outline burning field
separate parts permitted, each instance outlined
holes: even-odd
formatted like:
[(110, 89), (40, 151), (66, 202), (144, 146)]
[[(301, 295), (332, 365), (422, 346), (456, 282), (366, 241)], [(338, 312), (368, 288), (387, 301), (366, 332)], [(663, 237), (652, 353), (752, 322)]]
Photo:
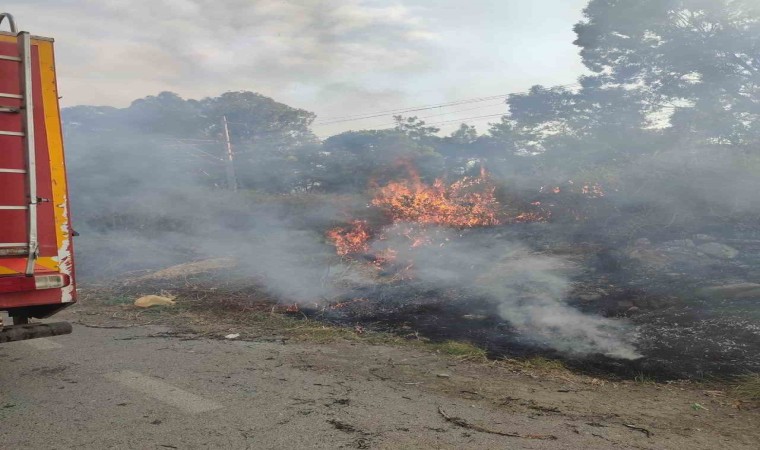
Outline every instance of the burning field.
[[(483, 169), (475, 176), (424, 179), (410, 163), (402, 163), (392, 178), (370, 183), (361, 197), (307, 197), (294, 195), (262, 202), (241, 214), (237, 205), (215, 199), (205, 203), (217, 217), (236, 217), (235, 234), (242, 241), (228, 240), (222, 231), (203, 235), (194, 255), (235, 257), (163, 270), (132, 279), (127, 290), (136, 292), (167, 290), (183, 295), (202, 296), (219, 305), (248, 303), (275, 310), (359, 330), (384, 331), (410, 339), (459, 340), (473, 343), (495, 358), (538, 355), (564, 360), (567, 365), (596, 372), (674, 378), (739, 373), (760, 368), (758, 317), (752, 304), (760, 285), (734, 282), (748, 277), (747, 268), (755, 267), (760, 241), (747, 234), (720, 241), (706, 234), (682, 240), (661, 236), (659, 241), (614, 236), (600, 228), (599, 209), (609, 208), (606, 191), (597, 183), (568, 182), (515, 194)], [(297, 200), (289, 208), (283, 200)]]
[[(123, 258), (163, 250), (154, 267), (166, 267), (167, 249), (175, 261), (228, 257), (219, 268), (163, 277), (164, 270), (151, 282), (151, 271), (137, 282), (158, 289), (185, 289), (176, 280), (198, 280), (201, 291), (234, 285), (236, 292), (266, 292), (266, 298), (283, 305), (282, 312), (302, 314), (335, 324), (389, 332), (414, 339), (463, 340), (485, 349), (492, 357), (540, 355), (557, 358), (580, 368), (625, 374), (646, 373), (667, 378), (736, 373), (760, 369), (760, 326), (754, 305), (760, 286), (750, 282), (760, 246), (753, 229), (727, 232), (713, 227), (720, 239), (704, 233), (685, 236), (683, 231), (630, 231), (633, 222), (614, 205), (617, 188), (605, 189), (598, 183), (570, 181), (515, 191), (484, 169), (471, 176), (428, 177), (421, 175), (411, 162), (395, 162), (393, 174), (368, 182), (364, 196), (319, 196), (295, 194), (247, 203), (244, 208), (228, 194), (211, 195), (196, 193), (194, 199), (204, 205), (206, 216), (189, 230), (164, 234), (150, 246), (126, 232), (118, 240)], [(191, 211), (177, 210), (177, 203), (165, 207), (167, 216), (193, 215)]]
[[(339, 226), (328, 231), (327, 236), (334, 246), (337, 254), (350, 263), (374, 267), (376, 281), (372, 290), (427, 291), (434, 302), (489, 305), (496, 317), (510, 324), (511, 333), (533, 341), (536, 345), (578, 355), (599, 354), (614, 358), (635, 359), (640, 357), (634, 346), (634, 333), (625, 321), (608, 319), (597, 315), (582, 313), (566, 303), (576, 265), (569, 258), (533, 251), (519, 241), (504, 235), (515, 225), (546, 222), (552, 213), (537, 200), (521, 208), (502, 204), (496, 197), (497, 186), (483, 170), (478, 177), (463, 178), (448, 184), (439, 178), (428, 184), (424, 183), (416, 171), (407, 167), (406, 178), (370, 188), (372, 196), (369, 206), (376, 220), (352, 219), (347, 226)], [(551, 193), (559, 193), (561, 188), (554, 188)]]
[[(558, 150), (506, 152), (495, 128), (490, 138), (469, 143), (425, 133), (413, 119), (395, 129), (344, 133), (321, 142), (252, 144), (254, 161), (240, 162), (240, 190), (225, 189), (224, 171), (215, 171), (204, 160), (178, 160), (157, 136), (128, 133), (121, 139), (112, 127), (80, 127), (108, 113), (80, 116), (69, 125), (71, 146), (83, 154), (71, 161), (73, 213), (77, 224), (77, 269), (82, 283), (130, 279), (129, 295), (155, 294), (163, 290), (178, 295), (178, 305), (189, 283), (214, 302), (233, 290), (235, 303), (266, 304), (265, 308), (357, 329), (386, 331), (409, 339), (462, 340), (477, 346), (494, 358), (538, 355), (564, 360), (568, 365), (608, 373), (676, 379), (760, 371), (760, 205), (758, 199), (760, 160), (740, 151), (701, 144), (664, 146), (656, 153), (631, 153), (610, 161), (601, 158), (626, 143), (593, 147), (607, 138), (601, 135), (583, 145), (593, 151), (584, 161), (563, 160), (570, 148), (566, 140)], [(164, 284), (167, 267), (208, 260), (217, 261), (216, 268), (173, 276)], [(261, 99), (241, 92), (229, 108)], [(93, 166), (109, 175), (85, 176)], [(245, 147), (247, 135), (239, 134), (237, 146)], [(143, 116), (128, 109), (118, 114)]]

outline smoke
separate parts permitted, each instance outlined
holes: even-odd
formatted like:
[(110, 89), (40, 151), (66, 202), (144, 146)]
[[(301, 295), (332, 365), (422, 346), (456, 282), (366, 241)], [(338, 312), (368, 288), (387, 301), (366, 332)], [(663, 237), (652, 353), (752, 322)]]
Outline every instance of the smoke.
[[(81, 235), (77, 240), (78, 264), (82, 276), (119, 276), (130, 271), (160, 268), (193, 260), (225, 256), (238, 260), (236, 272), (258, 283), (283, 301), (314, 305), (377, 283), (376, 279), (337, 258), (334, 247), (325, 241), (324, 230), (344, 218), (343, 211), (359, 208), (362, 199), (333, 198), (329, 196), (303, 196), (292, 202), (287, 196), (237, 193), (202, 186), (194, 159), (178, 158), (177, 151), (157, 136), (126, 137), (109, 130), (107, 147), (98, 138), (86, 145), (74, 138), (70, 141), (75, 224)], [(571, 285), (572, 264), (560, 258), (536, 254), (523, 245), (494, 234), (471, 233), (460, 236), (456, 231), (433, 227), (426, 232), (439, 244), (410, 248), (408, 239), (388, 229), (383, 232), (388, 238), (373, 245), (391, 246), (399, 251), (398, 259), (411, 261), (415, 278), (437, 287), (457, 287), (464, 296), (480, 296), (497, 305), (499, 315), (539, 345), (577, 354), (602, 354), (623, 358), (636, 358), (629, 329), (621, 322), (583, 314), (564, 302)]]
[(135, 186), (122, 196), (115, 196), (110, 199), (109, 209), (120, 212), (111, 225), (101, 215), (88, 216), (84, 211), (93, 214), (87, 207), (74, 211), (82, 219), (76, 223), (81, 236), (77, 240), (78, 265), (84, 277), (120, 276), (131, 271), (154, 269), (195, 260), (219, 257), (231, 257), (237, 261), (236, 274), (248, 277), (285, 302), (314, 303), (338, 294), (337, 284), (329, 282), (338, 274), (356, 284), (362, 282), (362, 276), (340, 262), (320, 231), (326, 224), (335, 222), (338, 212), (335, 207), (318, 199), (312, 200), (308, 209), (265, 196), (249, 196), (218, 189), (212, 190), (197, 186), (183, 185), (157, 190), (149, 180), (143, 185)]
[[(351, 207), (351, 202), (323, 196), (291, 198), (285, 196), (248, 191), (231, 192), (220, 186), (224, 181), (223, 165), (213, 159), (213, 153), (222, 149), (181, 143), (174, 135), (140, 132), (123, 124), (134, 116), (130, 110), (80, 107), (64, 111), (73, 224), (80, 236), (75, 240), (79, 277), (120, 277), (131, 272), (156, 269), (200, 259), (223, 256), (235, 258), (239, 263), (239, 274), (255, 280), (284, 301), (315, 302), (336, 294), (335, 284), (328, 281), (336, 274), (355, 283), (361, 282), (361, 276), (339, 262), (332, 247), (325, 242), (321, 231), (338, 219), (340, 207)], [(248, 176), (275, 178), (288, 176), (281, 168), (263, 164)]]
[(599, 354), (617, 358), (632, 359), (641, 357), (634, 348), (635, 334), (631, 326), (622, 321), (582, 313), (565, 302), (571, 287), (571, 278), (577, 267), (568, 260), (554, 256), (543, 255), (532, 251), (522, 243), (511, 241), (495, 233), (484, 233), (474, 230), (463, 232), (437, 227), (425, 230), (427, 245), (411, 246), (407, 231), (414, 228), (416, 224), (396, 224), (383, 230), (384, 239), (373, 242), (375, 250), (395, 248), (397, 261), (410, 264), (412, 276), (435, 287), (456, 289), (464, 302), (476, 295), (496, 305), (499, 315), (525, 336), (531, 338), (539, 345), (578, 355)]
[[(236, 273), (260, 285), (282, 301), (313, 305), (342, 296), (359, 296), (360, 290), (380, 282), (375, 272), (360, 269), (361, 264), (347, 264), (335, 255), (335, 248), (325, 240), (324, 231), (346, 219), (346, 212), (360, 210), (367, 201), (360, 196), (267, 194), (248, 191), (232, 192), (213, 186), (224, 178), (209, 179), (209, 159), (161, 134), (135, 134), (121, 128), (79, 128), (82, 124), (69, 122), (67, 137), (74, 221), (80, 236), (76, 241), (79, 273), (85, 277), (120, 276), (131, 271), (161, 268), (190, 261), (223, 256), (237, 259)], [(409, 261), (415, 279), (437, 288), (457, 288), (463, 298), (483, 297), (496, 306), (499, 316), (538, 345), (576, 354), (601, 354), (621, 358), (636, 358), (631, 331), (623, 322), (581, 313), (565, 302), (575, 267), (563, 258), (538, 254), (519, 242), (494, 233), (463, 233), (443, 228), (429, 228), (424, 232), (434, 242), (412, 249), (407, 238), (398, 232), (405, 224), (377, 233), (387, 237), (372, 244), (376, 247), (386, 246), (398, 250), (398, 261)], [(257, 169), (268, 177), (276, 177), (281, 169), (263, 166)], [(86, 123), (92, 125), (100, 116), (96, 108)]]

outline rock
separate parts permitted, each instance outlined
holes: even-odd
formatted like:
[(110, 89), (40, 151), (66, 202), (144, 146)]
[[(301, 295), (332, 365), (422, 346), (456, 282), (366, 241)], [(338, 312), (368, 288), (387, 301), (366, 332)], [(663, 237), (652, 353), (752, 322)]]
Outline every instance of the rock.
[(663, 243), (663, 246), (671, 247), (676, 248), (682, 248), (687, 247), (685, 248), (695, 247), (695, 243), (690, 239), (682, 239), (680, 240), (676, 240), (670, 241)]
[(635, 246), (640, 247), (645, 246), (649, 246), (651, 245), (651, 241), (647, 238), (638, 238), (634, 243)]
[(709, 243), (702, 244), (697, 247), (700, 251), (710, 256), (723, 259), (734, 259), (740, 252), (736, 249), (727, 245), (716, 242), (707, 242)]
[(707, 295), (720, 297), (737, 299), (748, 298), (760, 298), (760, 284), (747, 282), (743, 283), (737, 283), (718, 286), (714, 286), (702, 289), (702, 293)]
[(668, 260), (662, 252), (652, 248), (647, 248), (644, 246), (627, 249), (626, 256), (632, 259), (637, 260), (642, 264), (649, 267), (661, 269), (665, 267), (668, 261)]
[(441, 373), (437, 374), (437, 377), (442, 378), (449, 378), (452, 376), (449, 374), (444, 373)]
[(240, 333), (231, 333), (233, 334), (224, 335), (225, 339), (236, 339), (240, 337)]
[(488, 316), (480, 314), (466, 314), (462, 316), (463, 319), (470, 320), (484, 320), (488, 319)]
[(617, 302), (617, 308), (621, 310), (626, 310), (635, 306), (634, 302), (631, 300), (621, 300)]
[(596, 301), (602, 298), (602, 295), (598, 293), (586, 293), (578, 296), (579, 299), (585, 302), (589, 302)]
[(153, 295), (146, 295), (135, 300), (134, 305), (138, 307), (144, 308), (148, 308), (154, 306), (174, 306), (176, 302), (175, 302), (173, 298), (163, 296)]

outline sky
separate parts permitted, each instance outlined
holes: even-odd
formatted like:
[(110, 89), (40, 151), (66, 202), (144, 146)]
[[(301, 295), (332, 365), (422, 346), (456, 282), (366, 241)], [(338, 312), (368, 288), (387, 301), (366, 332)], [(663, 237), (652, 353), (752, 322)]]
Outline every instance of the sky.
[[(83, 104), (125, 107), (134, 99), (169, 90), (187, 98), (200, 98), (238, 90), (252, 90), (294, 107), (306, 109), (318, 114), (313, 129), (321, 137), (352, 129), (392, 127), (391, 114), (370, 119), (335, 122), (335, 118), (417, 106), (441, 104), (524, 91), (535, 85), (573, 84), (584, 71), (574, 40), (573, 25), (581, 19), (585, 0), (314, 0), (6, 0), (2, 8), (14, 15), (20, 29), (55, 38), (60, 93), (63, 107)], [(502, 99), (437, 108), (413, 113), (449, 133), (464, 119), (482, 132), (499, 117), (483, 117), (507, 112)]]

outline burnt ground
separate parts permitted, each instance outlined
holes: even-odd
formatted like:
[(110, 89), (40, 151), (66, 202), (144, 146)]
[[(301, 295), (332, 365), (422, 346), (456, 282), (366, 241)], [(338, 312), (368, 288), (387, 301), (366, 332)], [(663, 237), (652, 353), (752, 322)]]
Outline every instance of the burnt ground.
[[(630, 315), (626, 319), (637, 325), (637, 347), (644, 357), (636, 360), (624, 360), (609, 358), (602, 355), (567, 355), (542, 346), (514, 332), (510, 324), (498, 315), (493, 304), (483, 300), (452, 300), (445, 295), (428, 292), (423, 297), (395, 295), (394, 300), (371, 297), (369, 301), (348, 305), (338, 310), (312, 311), (312, 316), (334, 324), (349, 324), (358, 323), (371, 329), (404, 335), (419, 334), (435, 341), (454, 339), (466, 341), (485, 349), (491, 358), (541, 356), (556, 359), (575, 369), (597, 376), (615, 375), (630, 378), (642, 373), (661, 380), (731, 375), (760, 371), (760, 340), (753, 321), (744, 317), (711, 315), (704, 306), (674, 302), (665, 307)], [(632, 296), (626, 296), (627, 303)]]
[[(409, 280), (377, 284), (343, 299), (347, 304), (340, 309), (309, 310), (311, 316), (336, 324), (358, 323), (373, 329), (404, 335), (415, 333), (437, 341), (452, 339), (464, 340), (485, 349), (494, 358), (540, 355), (563, 361), (566, 365), (596, 376), (616, 375), (630, 378), (643, 373), (658, 380), (718, 377), (760, 372), (760, 234), (755, 231), (724, 235), (719, 239), (709, 234), (659, 233), (659, 240), (637, 239), (602, 240), (585, 228), (566, 228), (561, 234), (540, 224), (498, 230), (472, 230), (467, 232), (492, 235), (496, 238), (528, 243), (535, 252), (563, 258), (579, 269), (572, 273), (572, 289), (568, 294), (567, 303), (589, 314), (619, 319), (632, 324), (631, 336), (643, 358), (631, 361), (609, 358), (602, 355), (567, 355), (555, 351), (514, 332), (513, 327), (498, 314), (496, 305), (465, 290), (442, 289)], [(359, 296), (363, 301), (351, 302)], [(721, 251), (736, 252), (725, 255)]]

